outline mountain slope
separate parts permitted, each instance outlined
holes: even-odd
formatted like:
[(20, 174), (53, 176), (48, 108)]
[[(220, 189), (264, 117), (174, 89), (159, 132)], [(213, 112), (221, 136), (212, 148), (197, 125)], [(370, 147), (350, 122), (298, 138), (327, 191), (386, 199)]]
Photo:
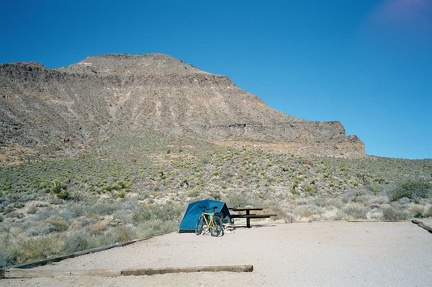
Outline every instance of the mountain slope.
[(212, 143), (227, 144), (255, 145), (294, 153), (352, 157), (364, 157), (364, 144), (355, 136), (346, 136), (343, 126), (338, 122), (314, 122), (301, 120), (282, 113), (269, 107), (257, 97), (240, 89), (228, 77), (207, 73), (179, 60), (160, 54), (134, 55), (116, 55), (91, 56), (79, 63), (58, 69), (48, 69), (37, 63), (16, 63), (0, 65), (0, 143), (3, 148), (13, 148), (17, 151), (28, 150), (43, 154), (74, 152), (87, 149), (97, 143), (127, 136), (132, 137), (150, 134), (161, 134), (189, 137)]

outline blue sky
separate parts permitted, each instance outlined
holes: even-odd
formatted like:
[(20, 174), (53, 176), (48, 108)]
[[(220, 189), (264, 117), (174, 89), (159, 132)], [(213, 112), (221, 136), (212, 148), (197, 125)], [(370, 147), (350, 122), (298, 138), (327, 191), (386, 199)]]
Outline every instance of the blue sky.
[(260, 1), (252, 0), (245, 1), (166, 0), (142, 1), (79, 0), (69, 1), (47, 0), (0, 0), (0, 63), (31, 61), (39, 62), (50, 68), (66, 66), (80, 61), (90, 55), (114, 53), (142, 54), (155, 52), (168, 54), (208, 72), (228, 76), (241, 88), (256, 95), (272, 107), (292, 116), (308, 120), (326, 121), (339, 120), (345, 127), (347, 134), (356, 135), (365, 143), (367, 154), (387, 157), (419, 159), (432, 157), (432, 0), (360, 0), (356, 1), (336, 0), (297, 1), (285, 0)]

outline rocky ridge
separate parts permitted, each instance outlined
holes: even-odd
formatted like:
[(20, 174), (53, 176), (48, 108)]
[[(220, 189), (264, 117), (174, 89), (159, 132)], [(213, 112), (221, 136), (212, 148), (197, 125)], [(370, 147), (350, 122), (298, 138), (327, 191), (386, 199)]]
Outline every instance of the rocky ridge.
[(186, 136), (215, 144), (234, 145), (249, 145), (304, 155), (321, 155), (341, 157), (364, 157), (364, 144), (355, 136), (347, 136), (341, 123), (307, 121), (292, 117), (269, 107), (258, 97), (240, 89), (227, 77), (208, 73), (181, 61), (163, 54), (129, 55), (110, 54), (87, 58), (83, 61), (60, 69), (48, 69), (37, 63), (14, 63), (0, 65), (0, 145), (5, 150), (14, 149), (16, 155), (26, 150), (38, 154), (62, 153), (86, 150), (95, 144), (126, 136), (131, 137), (156, 133), (181, 137)]

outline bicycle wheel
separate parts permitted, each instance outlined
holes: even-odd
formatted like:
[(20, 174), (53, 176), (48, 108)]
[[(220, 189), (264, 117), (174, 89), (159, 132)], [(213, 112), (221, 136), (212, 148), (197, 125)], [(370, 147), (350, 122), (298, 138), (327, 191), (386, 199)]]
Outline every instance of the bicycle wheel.
[(210, 231), (211, 235), (211, 236), (216, 237), (220, 235), (224, 236), (222, 221), (220, 217), (218, 216), (214, 216), (213, 219), (213, 225)]
[(203, 223), (204, 221), (203, 216), (200, 216), (197, 221), (195, 231), (196, 235), (201, 235), (202, 233), (203, 227)]

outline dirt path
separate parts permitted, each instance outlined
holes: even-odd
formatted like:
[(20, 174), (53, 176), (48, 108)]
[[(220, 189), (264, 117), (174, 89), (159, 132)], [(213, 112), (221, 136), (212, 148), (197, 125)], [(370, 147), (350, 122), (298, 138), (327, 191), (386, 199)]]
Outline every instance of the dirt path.
[(126, 246), (62, 261), (53, 265), (39, 267), (39, 269), (75, 270), (98, 269), (120, 269), (236, 265), (254, 265), (254, 271), (250, 273), (211, 272), (170, 274), (146, 276), (123, 276), (110, 278), (93, 276), (76, 277), (62, 276), (50, 278), (16, 279), (0, 280), (0, 286), (46, 286), (51, 287), (78, 286), (209, 286), (229, 284), (233, 286), (429, 286), (432, 275), (432, 234), (410, 222), (388, 223), (313, 222), (288, 224), (268, 225), (249, 229), (241, 228), (220, 238), (173, 233)]

